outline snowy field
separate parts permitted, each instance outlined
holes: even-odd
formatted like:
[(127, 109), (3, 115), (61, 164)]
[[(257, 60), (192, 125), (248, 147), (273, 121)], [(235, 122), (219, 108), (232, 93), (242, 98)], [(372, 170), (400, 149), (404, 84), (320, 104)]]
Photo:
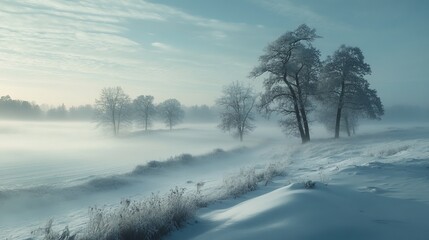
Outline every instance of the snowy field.
[[(221, 180), (226, 171), (235, 171), (244, 165), (260, 162), (258, 156), (252, 154), (263, 149), (264, 145), (276, 138), (285, 138), (274, 128), (260, 128), (242, 144), (221, 131), (214, 124), (204, 125), (182, 125), (175, 131), (164, 130), (164, 126), (155, 126), (155, 130), (147, 133), (140, 131), (124, 134), (118, 138), (113, 138), (107, 133), (95, 128), (94, 124), (70, 122), (65, 123), (51, 122), (0, 122), (0, 238), (21, 239), (29, 236), (31, 231), (44, 226), (51, 217), (58, 225), (69, 225), (71, 229), (79, 227), (86, 219), (89, 206), (117, 205), (124, 197), (141, 198), (156, 192), (165, 192), (175, 186), (195, 188), (195, 181), (214, 181)], [(152, 173), (138, 174), (133, 172), (138, 165), (144, 166), (150, 161), (165, 161), (182, 154), (190, 154), (194, 156), (209, 155), (217, 149), (225, 151), (220, 160), (215, 153), (210, 162), (206, 161), (202, 164), (194, 163), (190, 166), (182, 167), (167, 167)]]
[[(290, 146), (276, 145), (273, 149), (271, 158), (287, 161), (287, 176), (278, 178), (267, 187), (263, 187), (241, 198), (225, 201), (200, 210), (195, 224), (172, 234), (171, 239), (323, 239), (429, 239), (429, 127), (392, 127), (374, 126), (359, 136), (339, 140), (329, 139), (318, 139), (306, 145), (294, 144)], [(313, 189), (307, 189), (304, 183), (310, 180), (317, 182)]]
[[(265, 184), (261, 183), (257, 190), (237, 198), (218, 201), (198, 210), (196, 218), (183, 228), (169, 235), (168, 239), (411, 239), (428, 239), (429, 232), (429, 125), (378, 125), (364, 126), (357, 136), (335, 140), (329, 137), (323, 129), (315, 129), (313, 142), (301, 146), (298, 139), (284, 136), (277, 126), (259, 127), (241, 143), (218, 130), (215, 125), (183, 125), (171, 132), (160, 129), (148, 132), (132, 132), (115, 139), (97, 129), (91, 123), (19, 122), (0, 122), (0, 239), (24, 239), (32, 237), (31, 232), (45, 225), (49, 219), (54, 218), (54, 228), (61, 229), (66, 225), (77, 231), (87, 222), (89, 206), (115, 207), (123, 198), (140, 199), (148, 196), (153, 192), (165, 192), (176, 186), (194, 190), (197, 183), (203, 183), (201, 190), (203, 194), (210, 194), (229, 175), (245, 167), (252, 167), (257, 170), (264, 169), (268, 163), (280, 162), (286, 164), (286, 175)], [(172, 159), (186, 159), (175, 164), (159, 164), (155, 167), (145, 168), (151, 160), (169, 163)], [(303, 183), (310, 180), (316, 182), (314, 189), (306, 189)]]

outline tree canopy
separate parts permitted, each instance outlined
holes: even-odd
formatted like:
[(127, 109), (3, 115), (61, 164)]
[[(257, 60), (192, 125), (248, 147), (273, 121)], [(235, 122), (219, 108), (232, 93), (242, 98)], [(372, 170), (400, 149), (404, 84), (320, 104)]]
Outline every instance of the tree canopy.
[(264, 53), (259, 59), (259, 65), (254, 68), (250, 75), (255, 78), (263, 75), (267, 75), (263, 82), (265, 89), (261, 99), (261, 103), (259, 109), (267, 114), (272, 112), (276, 112), (282, 116), (281, 124), (288, 130), (294, 133), (298, 133), (303, 143), (310, 141), (310, 136), (308, 115), (310, 103), (309, 96), (313, 94), (316, 88), (318, 69), (320, 65), (320, 53), (310, 43), (320, 36), (318, 36), (315, 29), (303, 24), (293, 31), (287, 32), (271, 43), (265, 48)]
[[(357, 47), (351, 47), (343, 45), (335, 51), (333, 55), (328, 57), (324, 64), (323, 73), (323, 78), (320, 89), (322, 93), (321, 96), (326, 105), (334, 105), (336, 109), (335, 124), (335, 138), (339, 138), (340, 127), (342, 118), (344, 118), (345, 124), (349, 125), (348, 118), (351, 114), (355, 117), (363, 116), (372, 119), (379, 119), (384, 113), (384, 109), (380, 99), (377, 95), (376, 90), (370, 88), (368, 81), (363, 77), (372, 73), (369, 65), (365, 62), (363, 52)], [(342, 116), (345, 110), (346, 115)]]
[(111, 127), (115, 136), (118, 135), (121, 128), (124, 124), (130, 123), (131, 119), (131, 101), (129, 96), (123, 91), (121, 87), (110, 87), (108, 88), (103, 88), (101, 92), (100, 96), (95, 102), (96, 117), (100, 125), (105, 125)]
[(154, 101), (154, 97), (149, 95), (139, 95), (133, 102), (134, 108), (136, 112), (137, 117), (136, 115), (138, 121), (143, 123), (146, 131), (150, 125), (151, 127), (152, 121), (156, 113), (156, 107), (153, 102)]
[(225, 131), (229, 131), (233, 130), (235, 136), (239, 137), (240, 141), (242, 141), (244, 135), (252, 131), (255, 127), (253, 123), (254, 117), (254, 108), (256, 100), (256, 96), (251, 88), (242, 84), (238, 82), (234, 82), (223, 89), (223, 94), (216, 102), (220, 109), (220, 113), (221, 123), (217, 126), (221, 129)]
[(174, 125), (176, 125), (182, 121), (184, 117), (184, 112), (181, 106), (181, 103), (176, 99), (168, 99), (158, 105), (158, 111), (159, 115), (161, 118), (169, 128), (171, 131)]

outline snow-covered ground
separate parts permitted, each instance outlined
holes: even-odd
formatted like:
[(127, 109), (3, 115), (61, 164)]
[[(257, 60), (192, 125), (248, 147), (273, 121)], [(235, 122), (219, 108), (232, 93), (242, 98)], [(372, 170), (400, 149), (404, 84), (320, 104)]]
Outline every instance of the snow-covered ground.
[[(182, 125), (175, 131), (164, 130), (162, 125), (155, 126), (155, 130), (148, 132), (138, 131), (115, 138), (95, 127), (92, 123), (67, 122), (63, 123), (53, 122), (0, 122), (0, 238), (21, 239), (27, 237), (31, 231), (44, 226), (51, 217), (57, 225), (69, 225), (71, 229), (78, 229), (87, 219), (89, 206), (115, 206), (124, 198), (142, 198), (154, 192), (165, 192), (176, 186), (194, 189), (196, 181), (206, 181), (208, 186), (222, 180), (223, 175), (229, 171), (234, 172), (244, 165), (260, 163), (259, 151), (264, 151), (264, 146), (280, 137), (284, 138), (277, 128), (268, 127), (260, 128), (243, 143), (222, 132), (213, 124), (191, 125)], [(197, 160), (191, 164), (164, 167), (156, 171), (139, 173), (135, 171), (139, 165), (144, 166), (152, 160), (163, 162), (182, 154), (192, 154)], [(223, 149), (225, 153), (216, 155), (216, 149)]]
[[(168, 239), (329, 239), (429, 239), (429, 127), (385, 127), (378, 125), (360, 136), (338, 140), (330, 139), (318, 139), (308, 144), (285, 147), (278, 146), (272, 151), (274, 159), (282, 159), (288, 162), (287, 177), (277, 178), (269, 187), (264, 187), (241, 198), (221, 202), (200, 210), (196, 222), (187, 227), (172, 234)], [(310, 180), (316, 182), (315, 189), (307, 189), (304, 183)]]
[[(148, 133), (137, 132), (114, 139), (94, 128), (94, 124), (82, 123), (68, 123), (0, 122), (0, 239), (24, 239), (31, 236), (31, 231), (43, 226), (52, 217), (59, 230), (66, 224), (72, 229), (79, 229), (87, 219), (88, 206), (116, 206), (123, 198), (140, 199), (154, 192), (165, 192), (175, 186), (194, 189), (196, 184), (203, 181), (202, 193), (208, 193), (221, 183), (225, 176), (247, 166), (263, 169), (268, 162), (283, 162), (287, 164), (287, 176), (275, 178), (273, 182), (239, 198), (220, 201), (199, 210), (196, 219), (184, 228), (172, 233), (168, 238), (173, 239), (409, 239), (428, 239), (429, 229), (429, 126), (392, 126), (380, 125), (364, 126), (358, 136), (333, 140), (321, 129), (315, 128), (313, 142), (301, 146), (298, 139), (284, 136), (277, 126), (260, 126), (242, 143), (219, 131), (214, 125), (184, 125), (174, 131), (155, 130)], [(193, 156), (190, 160), (175, 164), (168, 164), (141, 172), (137, 165), (145, 166), (151, 159), (166, 163), (172, 157), (187, 153)], [(303, 183), (309, 180), (317, 182), (314, 189), (306, 189)]]

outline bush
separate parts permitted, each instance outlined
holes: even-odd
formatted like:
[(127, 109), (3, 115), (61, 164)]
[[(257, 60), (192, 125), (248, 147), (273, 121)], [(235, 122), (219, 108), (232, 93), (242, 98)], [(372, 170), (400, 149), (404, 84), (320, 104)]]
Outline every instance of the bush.
[(224, 178), (222, 186), (220, 188), (224, 190), (224, 194), (222, 198), (227, 198), (231, 197), (236, 198), (248, 192), (256, 190), (259, 182), (264, 182), (264, 185), (267, 185), (273, 178), (277, 176), (281, 176), (285, 174), (285, 164), (280, 162), (268, 164), (265, 169), (258, 173), (257, 173), (255, 168), (242, 168), (238, 174), (230, 175)]
[[(192, 194), (186, 194), (185, 189), (176, 187), (163, 197), (158, 194), (153, 194), (149, 197), (141, 201), (132, 201), (128, 199), (122, 200), (120, 205), (117, 209), (112, 209), (93, 207), (89, 209), (89, 220), (86, 226), (76, 239), (87, 240), (126, 240), (138, 240), (136, 239), (151, 240), (160, 239), (165, 236), (170, 232), (183, 226), (188, 220), (194, 216), (197, 206), (196, 196)], [(45, 240), (74, 240), (76, 235), (70, 235), (68, 228), (59, 233), (52, 230), (52, 220), (50, 220), (42, 233)]]
[(103, 214), (98, 210), (93, 212), (88, 225), (88, 237), (83, 239), (125, 239), (129, 240), (138, 239), (160, 239), (171, 231), (180, 227), (189, 219), (193, 217), (197, 208), (194, 196), (190, 194), (185, 194), (185, 189), (176, 187), (170, 191), (167, 195), (161, 196), (158, 194), (153, 194), (148, 198), (142, 201), (132, 201), (128, 199), (121, 201), (121, 207), (111, 213)]
[(223, 183), (221, 187), (226, 192), (223, 194), (223, 198), (227, 198), (231, 197), (236, 198), (248, 192), (256, 190), (259, 180), (255, 172), (255, 168), (248, 168), (246, 169), (241, 169), (238, 175), (232, 175), (228, 176), (223, 179)]
[(280, 176), (284, 176), (286, 171), (286, 166), (284, 162), (274, 162), (276, 163), (272, 163), (268, 164), (263, 173), (263, 180), (265, 181), (265, 185), (266, 185), (275, 177)]
[(304, 185), (305, 189), (311, 189), (315, 188), (316, 184), (317, 183), (310, 180), (309, 180), (305, 182)]
[[(187, 191), (183, 188), (176, 187), (172, 189), (165, 195), (153, 194), (151, 196), (139, 201), (127, 199), (122, 200), (117, 208), (105, 208), (91, 207), (89, 210), (89, 220), (85, 227), (77, 234), (71, 235), (67, 227), (62, 232), (55, 232), (52, 228), (53, 220), (49, 221), (45, 228), (38, 232), (46, 240), (72, 240), (76, 239), (81, 240), (153, 240), (160, 239), (168, 234), (172, 231), (181, 227), (190, 219), (194, 216), (197, 209), (204, 206), (207, 206), (210, 202), (231, 197), (236, 198), (244, 194), (257, 189), (259, 182), (265, 181), (265, 186), (274, 176), (284, 175), (285, 169), (284, 164), (278, 163), (271, 163), (263, 170), (258, 173), (255, 168), (243, 168), (236, 174), (229, 175), (223, 179), (222, 185), (217, 188), (217, 191), (210, 191), (215, 194), (211, 196), (203, 196), (201, 193), (204, 182), (198, 182), (196, 192)], [(183, 161), (188, 161), (189, 156), (183, 156)]]
[(44, 240), (74, 240), (76, 236), (76, 234), (71, 235), (69, 230), (67, 226), (63, 229), (61, 233), (54, 231), (52, 226), (53, 224), (53, 219), (50, 219), (47, 223), (45, 227), (32, 232), (32, 234), (42, 234)]

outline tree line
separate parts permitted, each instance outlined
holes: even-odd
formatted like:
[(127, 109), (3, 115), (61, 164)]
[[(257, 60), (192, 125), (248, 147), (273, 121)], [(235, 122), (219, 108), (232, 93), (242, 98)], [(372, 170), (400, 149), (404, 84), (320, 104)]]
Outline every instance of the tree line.
[(102, 89), (100, 96), (95, 100), (95, 116), (99, 126), (106, 126), (112, 129), (112, 131), (115, 136), (119, 134), (120, 130), (124, 127), (131, 124), (134, 120), (143, 125), (145, 130), (148, 130), (152, 124), (155, 117), (157, 117), (163, 121), (170, 130), (183, 120), (185, 113), (180, 102), (176, 99), (168, 99), (155, 106), (153, 95), (141, 95), (132, 100), (129, 95), (125, 93), (121, 87), (108, 87)]
[(37, 104), (26, 101), (21, 100), (13, 99), (8, 95), (0, 97), (0, 113), (3, 118), (18, 119), (35, 119), (41, 117), (42, 113), (42, 111), (38, 105)]
[(255, 129), (252, 123), (254, 117), (252, 111), (256, 109), (268, 117), (274, 113), (281, 117), (280, 124), (285, 131), (300, 136), (302, 143), (310, 142), (310, 121), (312, 121), (310, 113), (318, 106), (319, 114), (314, 120), (318, 120), (334, 131), (334, 137), (339, 138), (341, 130), (345, 130), (349, 136), (355, 132), (358, 120), (362, 118), (379, 119), (384, 113), (384, 108), (376, 90), (372, 89), (368, 81), (365, 77), (371, 73), (370, 65), (365, 62), (364, 56), (360, 48), (343, 45), (323, 61), (320, 58), (320, 51), (313, 46), (312, 42), (319, 38), (315, 29), (302, 24), (296, 30), (287, 32), (274, 41), (268, 44), (263, 53), (259, 58), (259, 63), (250, 73), (249, 77), (256, 79), (262, 78), (264, 90), (258, 97), (248, 86), (235, 82), (225, 87), (222, 97), (218, 99), (217, 103), (221, 108), (221, 123), (219, 127), (227, 132), (233, 130), (242, 141), (243, 135)]
[[(15, 99), (8, 95), (0, 97), (0, 119), (15, 120), (33, 120), (40, 121), (38, 120), (59, 121), (96, 121), (96, 110), (93, 104), (86, 104), (68, 107), (64, 103), (57, 106), (51, 106), (44, 104), (40, 105), (30, 101)], [(215, 122), (218, 115), (218, 110), (215, 106), (201, 105), (195, 105), (187, 106), (181, 105), (181, 107), (185, 113), (184, 121), (191, 122)], [(132, 121), (137, 122), (138, 115), (134, 112), (132, 112)], [(153, 120), (160, 120), (158, 115), (156, 113)]]
[(131, 99), (129, 95), (125, 93), (121, 87), (109, 87), (103, 88), (99, 96), (95, 101), (94, 109), (95, 113), (95, 119), (98, 123), (98, 126), (105, 126), (112, 130), (113, 135), (117, 136), (122, 128), (130, 125), (134, 122), (141, 124), (146, 132), (150, 128), (155, 120), (162, 120), (171, 131), (175, 126), (183, 121), (185, 116), (185, 109), (189, 116), (189, 121), (210, 121), (215, 115), (216, 110), (205, 105), (197, 105), (187, 108), (181, 104), (179, 100), (172, 98), (166, 100), (158, 104), (154, 102), (154, 97), (150, 95), (139, 95), (135, 99)]
[(24, 100), (14, 99), (8, 95), (0, 97), (0, 118), (3, 119), (33, 120), (89, 120), (93, 118), (94, 112), (93, 108), (91, 104), (70, 107), (68, 110), (64, 104), (62, 104), (56, 107), (52, 107), (45, 105), (41, 106), (35, 103)]

